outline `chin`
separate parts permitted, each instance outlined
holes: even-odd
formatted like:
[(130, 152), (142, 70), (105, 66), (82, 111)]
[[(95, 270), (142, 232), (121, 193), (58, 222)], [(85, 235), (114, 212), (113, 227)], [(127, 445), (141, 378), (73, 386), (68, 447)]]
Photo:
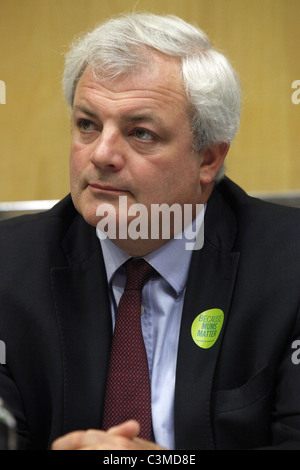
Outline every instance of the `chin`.
[(94, 203), (90, 201), (88, 202), (80, 200), (80, 198), (76, 198), (76, 196), (72, 195), (73, 204), (78, 212), (84, 219), (88, 224), (93, 226), (96, 227), (98, 220), (96, 213), (97, 209), (97, 204)]
[(85, 210), (87, 211), (82, 211), (80, 212), (86, 222), (90, 225), (94, 227), (96, 227), (99, 220), (99, 217), (96, 216), (96, 211), (92, 212), (93, 211), (89, 211)]

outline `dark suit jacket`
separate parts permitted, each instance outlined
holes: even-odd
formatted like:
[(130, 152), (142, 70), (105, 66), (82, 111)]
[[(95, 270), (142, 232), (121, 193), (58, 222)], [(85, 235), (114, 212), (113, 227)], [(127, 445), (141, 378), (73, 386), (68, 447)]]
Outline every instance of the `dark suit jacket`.
[[(300, 366), (292, 362), (292, 344), (300, 335), (299, 305), (300, 299), (300, 210), (272, 205), (249, 197), (227, 178), (216, 186), (208, 203), (205, 219), (205, 241), (203, 249), (193, 253), (185, 298), (179, 344), (175, 398), (175, 432), (177, 449), (238, 449), (266, 447), (300, 448)], [(94, 228), (86, 224), (74, 208), (69, 196), (48, 212), (9, 220), (0, 224), (0, 338), (6, 345), (6, 363), (0, 369), (0, 393), (17, 418), (21, 447), (46, 450), (55, 438), (72, 430), (100, 427), (112, 329), (106, 277), (100, 246)], [(191, 324), (198, 314), (212, 308), (221, 308), (226, 316), (219, 338), (210, 349), (201, 349), (191, 338)]]

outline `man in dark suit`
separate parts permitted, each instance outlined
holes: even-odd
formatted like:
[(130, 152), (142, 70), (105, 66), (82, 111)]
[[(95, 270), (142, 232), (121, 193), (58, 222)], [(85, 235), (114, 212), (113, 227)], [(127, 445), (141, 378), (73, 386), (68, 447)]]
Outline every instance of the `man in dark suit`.
[[(240, 102), (238, 81), (226, 58), (212, 50), (203, 32), (173, 17), (163, 18), (150, 15), (132, 15), (110, 21), (85, 37), (74, 47), (67, 58), (64, 82), (66, 95), (72, 110), (72, 137), (70, 163), (71, 194), (48, 212), (7, 221), (0, 227), (0, 339), (6, 343), (6, 364), (1, 366), (0, 393), (17, 419), (20, 448), (47, 449), (53, 444), (53, 449), (199, 449), (300, 448), (300, 374), (293, 353), (300, 335), (299, 311), (300, 299), (299, 281), (300, 215), (298, 210), (271, 205), (250, 197), (223, 175), (224, 160), (238, 126)], [(156, 275), (144, 286), (142, 324), (151, 380), (152, 441), (139, 438), (140, 424), (133, 418), (107, 430), (102, 429), (103, 411), (111, 345), (117, 307), (125, 283), (123, 262), (132, 257), (144, 258), (156, 269)], [(192, 219), (205, 229), (202, 249), (188, 250), (172, 224), (169, 241), (161, 235), (150, 237), (153, 221), (149, 216), (147, 237), (120, 236), (122, 229), (134, 220), (132, 208), (144, 209), (148, 215), (156, 204), (191, 209)], [(117, 230), (104, 240), (98, 230), (104, 215), (98, 210), (102, 204), (114, 217)], [(119, 198), (125, 198), (128, 210), (124, 215)], [(198, 205), (205, 205), (198, 214)]]

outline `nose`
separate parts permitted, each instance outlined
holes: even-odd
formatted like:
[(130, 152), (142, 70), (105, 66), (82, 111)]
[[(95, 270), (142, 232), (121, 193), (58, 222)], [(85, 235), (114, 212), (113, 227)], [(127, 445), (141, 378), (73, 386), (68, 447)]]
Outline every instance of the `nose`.
[(108, 127), (103, 129), (99, 137), (93, 150), (91, 155), (91, 159), (92, 163), (103, 171), (119, 171), (123, 167), (124, 161), (123, 155), (124, 147), (124, 143), (122, 146), (122, 139), (119, 131), (116, 129)]

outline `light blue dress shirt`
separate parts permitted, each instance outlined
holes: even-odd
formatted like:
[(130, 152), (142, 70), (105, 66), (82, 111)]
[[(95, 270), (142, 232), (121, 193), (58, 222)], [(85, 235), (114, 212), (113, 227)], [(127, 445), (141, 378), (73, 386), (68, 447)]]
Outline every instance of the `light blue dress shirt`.
[[(158, 249), (144, 257), (156, 270), (160, 275), (150, 279), (143, 288), (142, 299), (142, 329), (148, 360), (151, 383), (152, 423), (156, 443), (168, 449), (174, 449), (174, 399), (177, 353), (181, 318), (186, 284), (192, 252), (191, 248), (186, 250), (186, 240), (184, 235), (180, 238), (173, 238)], [(107, 238), (100, 240), (107, 274), (110, 296), (113, 325), (114, 326), (117, 307), (125, 286), (125, 268), (120, 266), (131, 256), (120, 249)], [(201, 211), (199, 216), (203, 222), (204, 211)]]

